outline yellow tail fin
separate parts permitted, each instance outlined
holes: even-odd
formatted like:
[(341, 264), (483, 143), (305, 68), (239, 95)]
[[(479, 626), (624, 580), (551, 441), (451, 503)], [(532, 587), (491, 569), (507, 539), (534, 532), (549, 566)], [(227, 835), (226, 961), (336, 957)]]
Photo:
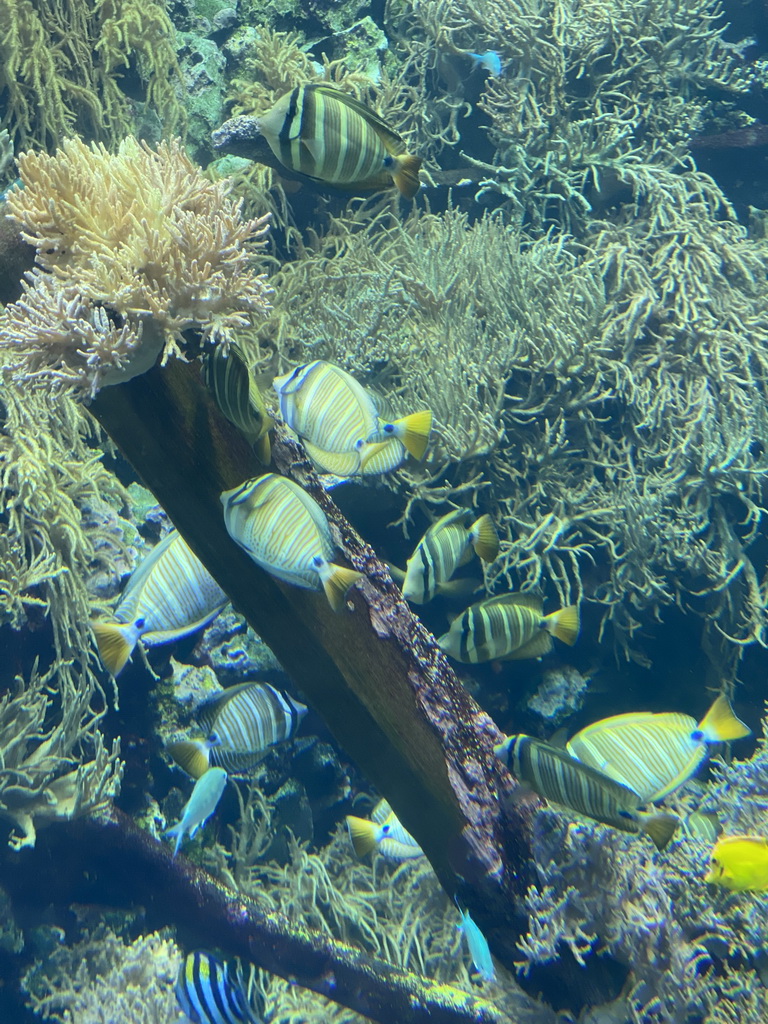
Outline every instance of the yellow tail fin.
[(484, 561), (489, 563), (494, 561), (498, 555), (499, 541), (495, 526), (490, 515), (484, 514), (471, 527), (472, 542), (476, 554)]
[(117, 622), (93, 622), (92, 627), (101, 659), (105, 667), (113, 676), (117, 676), (124, 667), (131, 655), (138, 639), (139, 632), (133, 624), (125, 624)]
[(650, 837), (659, 850), (663, 850), (671, 839), (680, 823), (679, 818), (670, 814), (658, 813), (656, 814), (639, 814), (639, 818), (642, 830)]
[(379, 826), (369, 820), (353, 816), (347, 816), (346, 821), (355, 852), (358, 858), (362, 858), (376, 849), (376, 838)]
[(192, 740), (169, 743), (166, 749), (175, 762), (194, 779), (200, 778), (210, 767), (210, 753), (209, 748), (204, 742)]
[(551, 635), (570, 646), (576, 642), (580, 628), (579, 610), (577, 606), (568, 606), (545, 617), (546, 629)]
[(345, 595), (352, 585), (359, 580), (364, 578), (364, 574), (355, 570), (337, 565), (333, 563), (327, 563), (320, 575), (325, 594), (333, 610), (338, 612), (343, 607)]
[(702, 734), (702, 738), (711, 742), (723, 742), (745, 737), (751, 734), (751, 730), (741, 721), (736, 717), (726, 696), (721, 693), (698, 726), (697, 731)]
[(424, 410), (411, 414), (396, 421), (392, 424), (395, 434), (413, 457), (418, 460), (423, 457), (427, 447), (432, 424), (432, 414), (430, 410)]
[(413, 198), (420, 188), (419, 173), (422, 162), (421, 158), (413, 155), (402, 154), (394, 158), (395, 166), (393, 176), (394, 183), (403, 196), (409, 199)]
[(269, 429), (274, 425), (273, 420), (269, 419), (269, 426), (264, 432), (253, 444), (254, 452), (259, 460), (263, 465), (268, 465), (271, 460), (271, 445), (269, 433)]

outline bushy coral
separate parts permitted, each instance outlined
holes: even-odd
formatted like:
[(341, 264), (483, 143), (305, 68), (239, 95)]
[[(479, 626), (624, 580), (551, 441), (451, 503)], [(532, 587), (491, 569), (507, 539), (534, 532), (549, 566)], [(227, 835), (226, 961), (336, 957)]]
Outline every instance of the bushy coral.
[(36, 247), (39, 267), (26, 283), (24, 296), (0, 315), (0, 348), (15, 383), (54, 382), (84, 396), (93, 395), (102, 384), (145, 370), (163, 350), (163, 359), (181, 354), (185, 344), (182, 333), (194, 327), (204, 340), (228, 345), (233, 329), (247, 325), (251, 314), (266, 310), (268, 289), (262, 276), (253, 269), (253, 256), (267, 229), (266, 219), (242, 221), (239, 203), (228, 197), (228, 183), (208, 181), (186, 156), (179, 142), (162, 143), (156, 151), (128, 137), (113, 156), (103, 147), (68, 139), (54, 157), (29, 151), (18, 158), (23, 187), (11, 191), (7, 209), (20, 226), (23, 237)]

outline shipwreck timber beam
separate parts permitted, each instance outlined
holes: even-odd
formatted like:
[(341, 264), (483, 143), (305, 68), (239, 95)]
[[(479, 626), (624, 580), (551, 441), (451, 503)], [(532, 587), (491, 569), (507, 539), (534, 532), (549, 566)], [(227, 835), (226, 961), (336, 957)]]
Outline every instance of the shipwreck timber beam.
[(168, 365), (101, 392), (89, 407), (236, 607), (261, 636), (332, 731), (341, 746), (386, 798), (427, 854), (447, 892), (457, 894), (486, 933), (496, 957), (511, 967), (517, 940), (526, 923), (521, 901), (532, 879), (530, 842), (533, 802), (507, 800), (513, 784), (492, 749), (502, 736), (492, 720), (467, 694), (434, 639), (408, 607), (383, 564), (345, 520), (319, 482), (301, 447), (278, 427), (273, 442), (273, 465), (307, 490), (324, 508), (342, 556), (367, 578), (349, 591), (346, 610), (334, 614), (321, 594), (286, 585), (264, 572), (231, 540), (225, 529), (220, 493), (266, 471), (241, 435), (218, 411), (201, 382), (197, 364), (172, 360)]

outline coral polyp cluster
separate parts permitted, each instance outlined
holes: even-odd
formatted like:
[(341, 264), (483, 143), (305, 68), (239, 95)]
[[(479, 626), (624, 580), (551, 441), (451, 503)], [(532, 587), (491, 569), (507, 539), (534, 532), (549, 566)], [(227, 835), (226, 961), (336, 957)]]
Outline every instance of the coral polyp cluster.
[(183, 352), (183, 332), (194, 328), (203, 339), (227, 345), (233, 329), (249, 324), (251, 314), (268, 309), (268, 286), (253, 265), (253, 257), (268, 228), (267, 218), (242, 220), (239, 202), (230, 197), (227, 181), (210, 182), (187, 156), (178, 141), (163, 143), (155, 150), (129, 136), (114, 154), (76, 139), (66, 140), (55, 156), (27, 151), (17, 159), (23, 187), (11, 190), (6, 203), (24, 238), (36, 248), (38, 266), (25, 284), (24, 296), (0, 316), (0, 348), (7, 349), (14, 381), (55, 380), (82, 394), (92, 395), (105, 383), (144, 371), (163, 350), (163, 360)]

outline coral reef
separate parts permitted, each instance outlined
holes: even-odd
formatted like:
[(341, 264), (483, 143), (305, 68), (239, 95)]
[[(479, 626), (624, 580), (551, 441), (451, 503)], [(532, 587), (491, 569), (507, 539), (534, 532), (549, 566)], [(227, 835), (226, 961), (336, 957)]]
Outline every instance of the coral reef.
[[(704, 883), (712, 843), (681, 831), (663, 854), (653, 855), (646, 845), (595, 824), (568, 822), (559, 812), (549, 809), (540, 811), (535, 824), (534, 852), (540, 882), (528, 891), (529, 932), (520, 945), (520, 969), (525, 973), (534, 965), (556, 960), (566, 948), (580, 964), (592, 953), (603, 949), (630, 968), (630, 979), (622, 1004), (625, 1019), (635, 1024), (681, 1024), (694, 1018), (712, 1024), (735, 1019), (754, 1024), (764, 1020), (768, 1005), (768, 993), (761, 979), (768, 932), (768, 896), (763, 893), (733, 893)], [(765, 737), (751, 760), (715, 764), (712, 781), (702, 790), (692, 783), (676, 798), (682, 814), (693, 807), (717, 814), (727, 834), (743, 832), (764, 834), (768, 828), (768, 760)]]
[(181, 127), (185, 116), (176, 92), (180, 74), (174, 44), (174, 31), (163, 0), (73, 0), (65, 5), (49, 0), (0, 0), (0, 122), (9, 129), (17, 148), (33, 145), (53, 149), (74, 131), (113, 143), (130, 131), (134, 105), (128, 95), (136, 88), (125, 90), (122, 79), (127, 69), (138, 76), (146, 103), (156, 111), (168, 132)]
[(11, 367), (10, 379), (15, 383), (53, 382), (83, 396), (93, 396), (102, 384), (146, 370), (163, 350), (163, 359), (180, 354), (186, 345), (183, 333), (194, 327), (204, 340), (227, 345), (233, 329), (248, 324), (250, 314), (266, 310), (268, 289), (262, 277), (252, 269), (252, 256), (267, 229), (267, 220), (241, 221), (239, 204), (228, 197), (227, 182), (208, 182), (176, 142), (162, 143), (156, 151), (128, 137), (113, 156), (103, 147), (71, 139), (53, 156), (28, 152), (17, 158), (23, 186), (8, 194), (8, 209), (21, 228), (22, 236), (36, 247), (39, 267), (27, 281), (23, 297), (0, 314), (0, 352)]

